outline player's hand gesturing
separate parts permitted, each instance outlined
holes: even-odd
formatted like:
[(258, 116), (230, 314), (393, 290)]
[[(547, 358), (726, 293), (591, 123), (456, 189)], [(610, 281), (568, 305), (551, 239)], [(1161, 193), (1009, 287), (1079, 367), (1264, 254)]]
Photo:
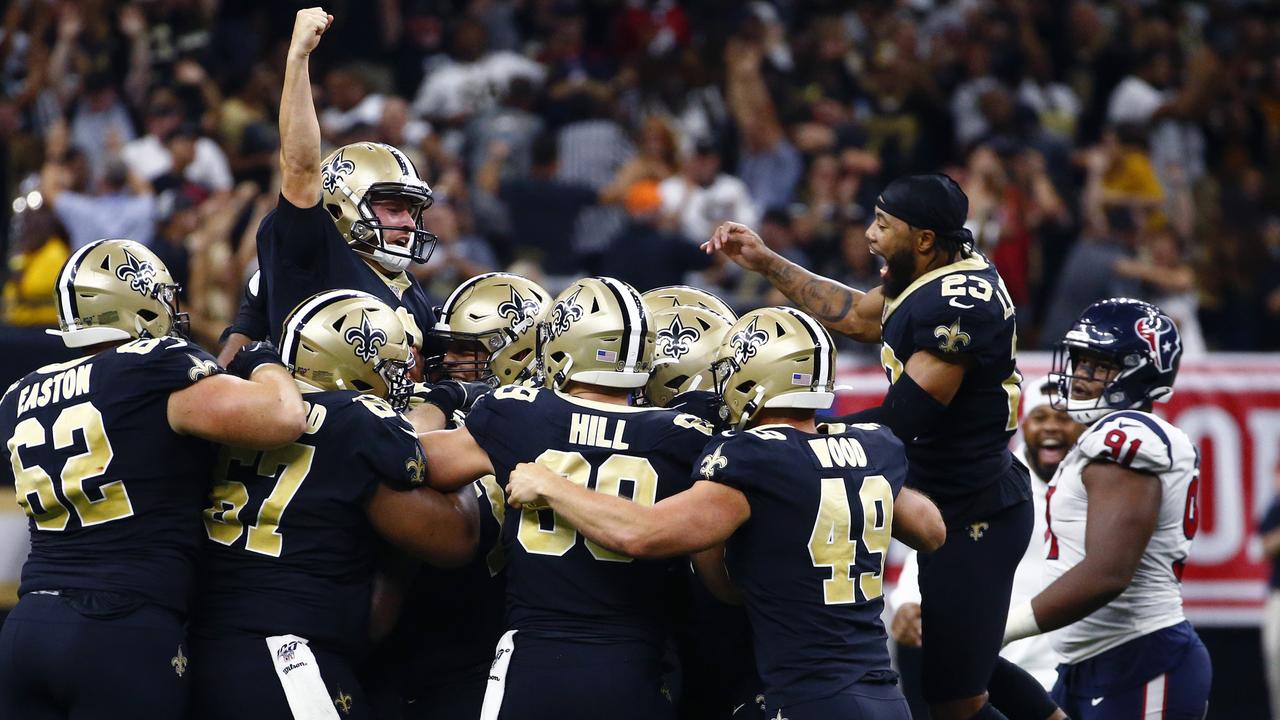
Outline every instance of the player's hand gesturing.
[(717, 251), (721, 251), (734, 262), (745, 269), (756, 272), (764, 272), (780, 257), (768, 247), (757, 233), (745, 225), (734, 222), (725, 222), (718, 226), (713, 233), (711, 239), (701, 245), (704, 252), (711, 254)]
[(318, 44), (321, 36), (326, 31), (333, 21), (333, 16), (326, 13), (322, 8), (317, 7), (299, 10), (296, 15), (294, 28), (291, 40), (290, 53), (309, 55)]

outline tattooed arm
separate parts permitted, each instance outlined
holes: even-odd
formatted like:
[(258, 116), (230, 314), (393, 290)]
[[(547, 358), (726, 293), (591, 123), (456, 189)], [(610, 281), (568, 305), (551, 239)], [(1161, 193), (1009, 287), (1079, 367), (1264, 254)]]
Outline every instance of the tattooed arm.
[(830, 329), (863, 342), (879, 342), (881, 338), (880, 318), (884, 300), (880, 287), (865, 293), (811, 272), (787, 260), (766, 246), (759, 235), (744, 225), (728, 222), (718, 226), (710, 240), (701, 246), (708, 254), (719, 250), (744, 269), (760, 273), (802, 310), (808, 312)]

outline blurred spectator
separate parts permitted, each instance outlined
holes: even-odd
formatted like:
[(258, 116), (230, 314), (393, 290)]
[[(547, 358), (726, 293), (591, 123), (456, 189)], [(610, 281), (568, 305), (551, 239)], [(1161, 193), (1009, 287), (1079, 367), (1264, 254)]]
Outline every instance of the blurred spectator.
[[(797, 242), (792, 219), (786, 211), (781, 209), (771, 209), (764, 213), (759, 224), (759, 234), (767, 246), (787, 259), (804, 267), (813, 267), (812, 261)], [(790, 304), (785, 296), (776, 290), (764, 276), (754, 273), (746, 273), (740, 276), (735, 290), (730, 299), (731, 303), (734, 307), (743, 311), (758, 307)]]
[(8, 262), (8, 276), (3, 286), (4, 324), (18, 326), (58, 326), (58, 318), (52, 290), (57, 277), (70, 254), (65, 232), (52, 212), (46, 207), (29, 208), (19, 216), (20, 221), (16, 244)]
[(745, 183), (756, 206), (764, 208), (783, 207), (789, 203), (803, 172), (802, 158), (785, 134), (766, 86), (761, 67), (765, 49), (762, 42), (734, 37), (725, 46), (725, 63), (727, 70), (727, 99), (741, 137), (741, 154), (739, 160), (739, 175)]
[(464, 209), (459, 208), (447, 197), (435, 201), (426, 220), (427, 228), (438, 237), (439, 241), (427, 263), (411, 266), (410, 270), (420, 281), (431, 296), (437, 298), (447, 297), (460, 283), (474, 276), (497, 269), (498, 263), (493, 251), (485, 240), (469, 232), (469, 223)]
[[(125, 145), (120, 154), (129, 171), (141, 179), (151, 182), (181, 166), (176, 172), (188, 180), (214, 192), (231, 190), (233, 180), (226, 155), (215, 140), (201, 135), (198, 125), (184, 120), (182, 107), (176, 95), (170, 89), (159, 87), (149, 95), (146, 119), (147, 134)], [(182, 146), (177, 152), (184, 157), (174, 158), (175, 142)]]
[(100, 178), (105, 173), (108, 161), (126, 143), (134, 139), (135, 132), (127, 110), (120, 99), (112, 78), (106, 72), (96, 72), (85, 79), (84, 94), (78, 104), (71, 125), (71, 143), (86, 155), (93, 178)]
[(461, 18), (452, 32), (449, 59), (424, 78), (413, 103), (414, 114), (434, 122), (455, 128), (478, 113), (493, 108), (514, 78), (524, 77), (540, 85), (546, 73), (542, 66), (512, 51), (489, 51), (485, 27), (471, 18)]
[[(559, 130), (559, 164), (556, 177), (565, 182), (585, 185), (599, 191), (604, 190), (635, 151), (625, 130), (610, 116), (609, 91), (585, 91), (575, 96), (575, 118)], [(618, 208), (603, 206), (585, 209), (578, 219), (573, 244), (575, 251), (583, 255), (599, 254), (625, 222), (625, 215)]]
[(658, 287), (683, 283), (687, 273), (703, 270), (712, 264), (713, 259), (686, 238), (661, 228), (661, 199), (657, 181), (642, 180), (633, 184), (626, 192), (624, 205), (629, 220), (611, 240), (600, 261), (599, 273), (626, 281), (642, 292)]
[(41, 171), (40, 190), (47, 205), (52, 208), (67, 230), (72, 251), (101, 238), (128, 238), (149, 246), (154, 233), (154, 200), (150, 186), (130, 174), (122, 161), (114, 160), (108, 164), (92, 195), (66, 190), (68, 169), (61, 163), (66, 154), (67, 132), (65, 123), (58, 123), (49, 133), (45, 167)]
[(469, 174), (476, 177), (493, 142), (502, 142), (509, 150), (501, 171), (502, 178), (528, 176), (531, 170), (532, 148), (534, 140), (544, 129), (545, 122), (533, 112), (537, 97), (535, 84), (527, 77), (517, 77), (512, 79), (498, 107), (479, 113), (466, 127), (467, 167)]
[(583, 260), (571, 246), (575, 224), (580, 213), (597, 202), (599, 194), (589, 186), (561, 181), (557, 178), (558, 150), (555, 135), (545, 134), (535, 140), (532, 152), (532, 169), (529, 177), (501, 180), (500, 171), (510, 150), (499, 141), (490, 145), (488, 157), (479, 174), (478, 185), (481, 191), (500, 198), (508, 213), (508, 230), (511, 245), (518, 256), (537, 260), (548, 275), (558, 278), (552, 285), (567, 284), (583, 270)]
[(1115, 271), (1118, 276), (1141, 282), (1139, 296), (1158, 306), (1173, 319), (1181, 334), (1183, 351), (1186, 357), (1197, 357), (1205, 354), (1206, 346), (1198, 318), (1198, 291), (1192, 266), (1185, 258), (1179, 239), (1172, 229), (1168, 226), (1151, 231), (1141, 240), (1135, 257), (1116, 260)]
[(712, 140), (703, 139), (698, 141), (685, 163), (681, 173), (666, 179), (660, 185), (664, 214), (674, 222), (684, 236), (697, 243), (704, 242), (719, 223), (729, 220), (753, 226), (757, 220), (757, 210), (744, 183), (738, 178), (721, 171), (721, 154)]

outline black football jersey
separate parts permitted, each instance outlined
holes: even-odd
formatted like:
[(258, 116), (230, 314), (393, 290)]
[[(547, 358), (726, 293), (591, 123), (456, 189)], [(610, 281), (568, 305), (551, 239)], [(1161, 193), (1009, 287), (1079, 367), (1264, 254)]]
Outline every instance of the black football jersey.
[(203, 440), (174, 433), (166, 415), (169, 395), (221, 370), (206, 351), (178, 337), (136, 340), (90, 356), (40, 368), (14, 384), (0, 402), (0, 426), (9, 456), (0, 483), (14, 482), (18, 501), (28, 514), (32, 548), (24, 566), (19, 594), (68, 589), (117, 591), (186, 613), (200, 541), (199, 515), (214, 447)]
[(938, 505), (948, 523), (979, 517), (1031, 497), (1028, 483), (1006, 485), (1001, 481), (1013, 460), (1007, 444), (1017, 428), (1021, 376), (1016, 369), (1016, 330), (1013, 304), (994, 265), (977, 253), (972, 256), (921, 276), (896, 298), (886, 302), (883, 319), (881, 360), (891, 383), (898, 381), (910, 357), (919, 350), (947, 357), (965, 356), (972, 361), (955, 396), (933, 431), (915, 438), (903, 438), (910, 466), (910, 485), (928, 494)]
[(263, 636), (293, 634), (306, 638), (315, 646), (341, 652), (359, 651), (367, 637), (372, 581), (378, 540), (363, 507), (380, 482), (411, 484), (420, 480), (424, 468), (421, 448), (411, 424), (382, 399), (350, 390), (307, 393), (308, 429), (295, 443), (264, 452), (223, 447), (214, 466), (214, 481), (203, 515), (205, 535), (202, 581), (194, 620), (195, 632)]
[[(547, 390), (508, 385), (481, 399), (467, 416), (466, 427), (491, 459), (498, 484), (505, 489), (510, 471), (520, 462), (537, 462), (594, 491), (624, 496), (647, 506), (689, 488), (692, 464), (710, 438), (711, 428), (697, 417), (668, 410), (611, 405), (578, 399)], [(631, 559), (582, 538), (575, 528), (550, 510), (527, 509), (507, 511), (503, 527), (503, 544), (507, 561), (507, 621), (510, 628), (553, 636), (636, 639), (659, 645), (664, 629), (670, 589), (680, 578), (672, 572), (683, 561)]]
[(902, 444), (886, 427), (870, 425), (822, 425), (814, 435), (783, 424), (720, 435), (707, 446), (694, 471), (694, 479), (720, 482), (745, 494), (752, 513), (726, 543), (726, 568), (743, 595), (751, 625), (758, 668), (770, 709), (832, 696), (859, 681), (893, 681), (883, 623), (883, 570), (891, 538), (893, 502), (906, 480), (907, 469)]
[(279, 344), (284, 319), (302, 301), (321, 291), (336, 289), (360, 290), (378, 298), (394, 309), (404, 308), (417, 324), (416, 337), (421, 342), (424, 332), (435, 326), (435, 318), (429, 297), (413, 276), (403, 272), (398, 278), (399, 286), (394, 290), (385, 279), (347, 244), (330, 216), (319, 203), (310, 208), (298, 208), (281, 196), (275, 209), (263, 219), (257, 234), (258, 255), (261, 272), (256, 292), (246, 291), (235, 326), (251, 329), (262, 325), (251, 317), (265, 306), (270, 339)]

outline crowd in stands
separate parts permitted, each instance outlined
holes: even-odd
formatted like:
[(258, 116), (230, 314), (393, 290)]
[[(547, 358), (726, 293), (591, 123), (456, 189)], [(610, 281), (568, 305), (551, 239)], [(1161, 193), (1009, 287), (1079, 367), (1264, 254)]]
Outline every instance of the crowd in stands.
[[(332, 0), (334, 25), (310, 63), (326, 149), (363, 140), (392, 143), (408, 154), (435, 192), (425, 225), (441, 239), (429, 262), (413, 270), (438, 300), (465, 278), (497, 268), (527, 274), (555, 292), (577, 276), (609, 273), (643, 289), (686, 281), (714, 290), (741, 310), (784, 301), (764, 280), (700, 252), (697, 246), (724, 219), (751, 224), (783, 256), (863, 290), (879, 283), (878, 260), (868, 253), (864, 232), (883, 184), (903, 173), (943, 170), (958, 180), (970, 198), (969, 224), (979, 249), (995, 261), (1017, 306), (1021, 347), (1048, 347), (1090, 301), (1119, 293), (1155, 301), (1179, 322), (1188, 357), (1210, 350), (1251, 351), (1280, 349), (1280, 5), (1249, 1), (1029, 0)], [(0, 182), (6, 257), (3, 321), (14, 326), (56, 323), (50, 288), (67, 254), (99, 237), (128, 237), (151, 246), (175, 273), (198, 338), (211, 345), (232, 317), (255, 263), (255, 229), (276, 203), (277, 119), (284, 55), (298, 3), (242, 0), (13, 0), (0, 19)]]

